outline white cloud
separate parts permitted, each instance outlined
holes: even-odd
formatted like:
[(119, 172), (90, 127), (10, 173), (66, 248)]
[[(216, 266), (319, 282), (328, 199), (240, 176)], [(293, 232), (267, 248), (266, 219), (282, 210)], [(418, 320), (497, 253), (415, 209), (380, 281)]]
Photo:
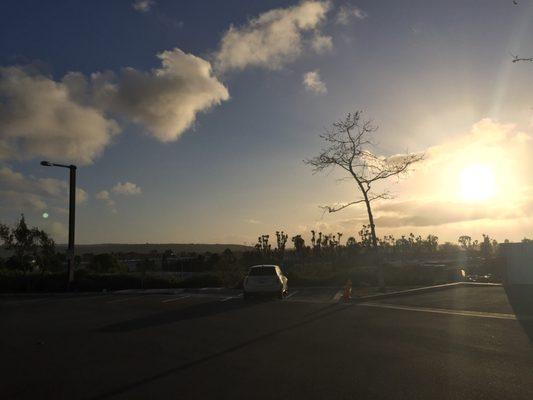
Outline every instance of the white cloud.
[[(241, 27), (231, 26), (222, 38), (219, 50), (215, 54), (215, 64), (218, 71), (241, 70), (249, 66), (256, 66), (271, 69), (277, 69), (286, 64), (293, 61), (300, 56), (305, 44), (306, 35), (316, 31), (325, 19), (330, 6), (329, 1), (304, 1), (293, 7), (274, 9), (261, 14), (256, 18), (252, 19), (245, 25)], [(322, 50), (326, 39), (322, 39)]]
[(10, 168), (6, 166), (0, 166), (0, 182), (4, 188), (16, 188), (19, 190), (27, 190), (30, 186), (25, 177), (21, 173), (14, 171)]
[(98, 199), (101, 200), (109, 200), (110, 198), (110, 196), (109, 191), (105, 190), (103, 190), (99, 192), (94, 196)]
[(136, 11), (143, 12), (148, 12), (155, 5), (155, 1), (153, 0), (135, 0), (132, 5), (132, 6)]
[[(138, 195), (142, 193), (142, 191), (140, 187), (134, 183), (128, 181), (123, 183), (119, 182), (110, 190), (116, 195), (120, 195), (127, 196)], [(109, 190), (102, 190), (95, 194), (95, 198), (103, 202), (110, 208), (112, 212), (117, 213), (116, 202), (112, 197)]]
[(81, 204), (81, 203), (85, 203), (88, 199), (88, 195), (86, 191), (80, 188), (76, 188), (76, 203)]
[(0, 206), (0, 208), (5, 209), (12, 209), (18, 212), (37, 211), (43, 210), (47, 208), (47, 204), (42, 197), (33, 193), (28, 193), (11, 190), (0, 190), (0, 196), (2, 199)]
[(92, 78), (95, 101), (103, 105), (109, 110), (147, 128), (150, 133), (163, 142), (176, 140), (184, 131), (192, 126), (198, 113), (229, 99), (228, 89), (212, 75), (210, 63), (203, 59), (176, 48), (170, 51), (165, 51), (157, 55), (162, 63), (161, 67), (145, 73), (132, 68), (124, 68), (118, 76), (112, 73), (98, 74), (93, 74)]
[(323, 94), (327, 93), (327, 88), (324, 82), (322, 81), (318, 70), (314, 70), (316, 71), (311, 71), (304, 74), (303, 77), (302, 82), (306, 90), (310, 91), (316, 94)]
[[(40, 178), (35, 180), (34, 184), (36, 188), (49, 195), (59, 197), (64, 197), (68, 196), (69, 190), (69, 185), (66, 180), (60, 180), (52, 178)], [(77, 187), (76, 190), (76, 203), (81, 204), (86, 202), (88, 198), (88, 194), (84, 189)]]
[(315, 34), (312, 39), (311, 42), (311, 47), (316, 53), (321, 54), (326, 52), (332, 49), (333, 48), (332, 37), (319, 34)]
[[(0, 166), (0, 186), (3, 190), (5, 196), (5, 203), (11, 203), (9, 207), (15, 209), (20, 208), (20, 212), (25, 209), (34, 210), (41, 210), (47, 207), (47, 202), (58, 205), (63, 205), (68, 203), (68, 192), (69, 188), (66, 180), (60, 180), (52, 178), (36, 178), (32, 176), (26, 177), (22, 174), (13, 170), (7, 166)], [(81, 204), (86, 202), (88, 198), (87, 192), (81, 188), (76, 188), (76, 203)]]
[(345, 25), (349, 24), (349, 23), (352, 18), (359, 19), (365, 19), (367, 16), (367, 14), (356, 6), (348, 4), (344, 4), (339, 7), (336, 17), (336, 23), (338, 24)]
[(134, 183), (130, 182), (126, 182), (124, 183), (118, 182), (112, 189), (113, 192), (117, 194), (124, 195), (137, 195), (142, 193), (142, 192), (141, 188)]
[(97, 199), (103, 201), (113, 212), (117, 212), (116, 208), (116, 204), (114, 200), (110, 197), (110, 193), (106, 190), (101, 190), (103, 191), (98, 192), (95, 196)]
[(69, 84), (64, 81), (57, 82), (48, 77), (17, 66), (0, 67), (0, 159), (25, 159), (34, 158), (38, 156), (61, 160), (65, 162), (73, 161), (82, 164), (89, 164), (99, 155), (109, 143), (112, 136), (119, 131), (118, 125), (112, 120), (105, 117), (103, 112), (89, 105), (81, 104), (73, 99)]
[(112, 72), (94, 73), (89, 81), (83, 74), (75, 72), (67, 73), (60, 82), (22, 67), (0, 67), (0, 159), (27, 159), (42, 157), (80, 164), (90, 164), (97, 158), (120, 130), (119, 125), (108, 115), (115, 115), (143, 126), (155, 137), (164, 142), (175, 140), (187, 129), (193, 125), (198, 113), (229, 99), (229, 94), (225, 86), (212, 75), (210, 62), (177, 49), (157, 54), (162, 64), (160, 68), (145, 72), (125, 67), (118, 75)]
[(68, 229), (66, 225), (60, 222), (47, 219), (43, 219), (39, 221), (39, 227), (52, 236), (57, 242), (61, 243), (65, 243), (68, 239)]
[(66, 183), (57, 179), (53, 178), (41, 178), (35, 182), (35, 186), (44, 192), (50, 195), (55, 196), (59, 196), (65, 194), (66, 187)]

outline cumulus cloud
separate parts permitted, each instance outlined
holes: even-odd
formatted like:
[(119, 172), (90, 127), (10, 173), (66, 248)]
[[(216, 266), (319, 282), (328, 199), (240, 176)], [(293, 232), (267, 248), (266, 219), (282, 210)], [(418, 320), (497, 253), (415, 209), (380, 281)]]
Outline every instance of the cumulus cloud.
[(197, 113), (204, 111), (230, 98), (227, 88), (212, 75), (210, 62), (176, 48), (157, 55), (163, 65), (159, 68), (146, 72), (130, 68), (125, 68), (117, 75), (112, 73), (96, 74), (92, 76), (94, 96), (98, 103), (103, 105), (110, 111), (143, 126), (158, 139), (164, 142), (176, 140), (184, 131), (192, 126), (195, 121)]
[(103, 112), (89, 105), (82, 104), (74, 100), (69, 84), (64, 81), (55, 81), (51, 78), (18, 66), (0, 67), (0, 159), (27, 159), (39, 156), (60, 159), (64, 161), (74, 161), (80, 164), (89, 164), (99, 155), (109, 143), (113, 135), (119, 132), (119, 128), (115, 121), (106, 117)]
[[(7, 166), (0, 166), (0, 183), (2, 188), (9, 189), (22, 193), (31, 193), (43, 197), (63, 199), (67, 199), (69, 190), (69, 186), (66, 180), (60, 180), (53, 178), (36, 178), (32, 176), (27, 177), (20, 173), (13, 170)], [(87, 192), (81, 188), (76, 188), (76, 202), (79, 204), (86, 202), (88, 198)]]
[(0, 166), (0, 182), (4, 188), (16, 188), (19, 190), (26, 190), (31, 187), (28, 183), (25, 177), (21, 173), (14, 171), (10, 168), (6, 166)]
[(76, 188), (76, 203), (85, 203), (88, 199), (88, 193), (84, 190), (80, 188)]
[[(63, 206), (68, 203), (68, 185), (66, 181), (50, 178), (36, 178), (32, 176), (25, 176), (19, 172), (13, 170), (7, 166), (0, 166), (0, 196), (3, 200), (2, 205), (4, 209), (14, 209), (18, 211), (39, 211), (47, 209), (49, 204), (55, 209), (59, 209)], [(77, 188), (76, 195), (76, 203), (81, 204), (86, 202), (88, 198), (87, 192), (81, 188)]]
[(68, 73), (59, 81), (22, 67), (0, 67), (0, 159), (27, 159), (41, 157), (88, 165), (97, 158), (120, 130), (119, 126), (109, 115), (118, 116), (123, 120), (141, 124), (151, 135), (164, 142), (175, 140), (195, 123), (197, 114), (219, 104), (230, 97), (227, 88), (212, 75), (210, 62), (177, 49), (158, 54), (162, 67), (146, 72), (127, 67), (117, 74), (110, 72), (92, 74), (90, 79), (77, 72)]
[[(217, 71), (241, 70), (249, 66), (255, 66), (270, 69), (277, 69), (299, 57), (302, 52), (309, 35), (316, 32), (325, 19), (330, 7), (329, 1), (304, 1), (293, 7), (274, 9), (261, 14), (241, 27), (230, 26), (229, 30), (223, 35), (219, 50), (214, 54)], [(320, 50), (324, 50), (324, 46), (328, 46), (326, 37), (319, 35), (318, 46)]]
[(94, 196), (98, 199), (101, 200), (108, 200), (110, 199), (110, 195), (109, 191), (105, 190), (103, 190), (99, 192)]
[(95, 195), (96, 199), (103, 201), (113, 212), (117, 212), (116, 208), (116, 204), (114, 200), (110, 197), (110, 194), (108, 190), (102, 190)]
[(352, 19), (365, 19), (367, 16), (367, 14), (356, 6), (349, 4), (345, 4), (340, 6), (337, 12), (336, 17), (336, 23), (338, 24), (345, 25), (349, 24)]
[(125, 183), (118, 182), (112, 189), (113, 192), (117, 194), (124, 195), (137, 195), (142, 193), (142, 192), (141, 188), (134, 183), (130, 182), (123, 182)]
[[(141, 126), (161, 142), (176, 141), (184, 131), (193, 127), (198, 115), (229, 99), (228, 89), (213, 73), (211, 62), (176, 48), (157, 55), (161, 62), (160, 66), (146, 72), (133, 68), (124, 68), (117, 72), (96, 72), (88, 76), (78, 72), (70, 72), (58, 81), (27, 66), (0, 67), (0, 160), (21, 160), (43, 157), (81, 164), (90, 164), (99, 156), (121, 130), (115, 118), (125, 123), (132, 122)], [(219, 48), (212, 56), (218, 72), (243, 69), (249, 66), (277, 69), (294, 60), (306, 49), (322, 54), (332, 48), (332, 38), (321, 31), (331, 6), (330, 1), (304, 0), (295, 6), (270, 10), (240, 26), (231, 26), (222, 37)], [(149, 0), (137, 0), (132, 3), (137, 11), (148, 11), (156, 2)], [(309, 82), (315, 92), (325, 92), (325, 85), (317, 80)], [(343, 13), (363, 17), (352, 8), (343, 7)]]
[(0, 196), (2, 200), (1, 208), (6, 209), (16, 208), (16, 212), (34, 211), (38, 211), (43, 210), (47, 208), (47, 204), (41, 196), (31, 193), (25, 193), (12, 190), (0, 190)]
[(125, 183), (119, 182), (109, 190), (102, 190), (95, 194), (95, 198), (103, 202), (110, 208), (112, 212), (117, 213), (116, 202), (112, 197), (111, 194), (112, 191), (115, 195), (129, 196), (138, 195), (142, 193), (142, 191), (140, 187), (134, 183), (126, 181)]
[(306, 90), (310, 91), (316, 94), (323, 94), (327, 93), (327, 88), (324, 82), (322, 81), (318, 70), (314, 70), (316, 71), (311, 71), (304, 74), (303, 77), (302, 82)]
[(135, 0), (132, 5), (132, 6), (136, 11), (143, 12), (148, 12), (155, 5), (155, 1), (153, 0)]
[[(33, 184), (36, 188), (49, 195), (59, 197), (64, 197), (68, 195), (69, 191), (69, 186), (66, 180), (60, 180), (52, 178), (41, 178), (36, 180), (35, 180)], [(88, 198), (88, 194), (84, 189), (80, 188), (76, 188), (76, 203), (79, 204), (86, 202)]]
[(323, 35), (319, 34), (315, 34), (312, 39), (311, 42), (311, 47), (316, 53), (321, 54), (332, 49), (333, 48), (332, 37), (330, 36)]

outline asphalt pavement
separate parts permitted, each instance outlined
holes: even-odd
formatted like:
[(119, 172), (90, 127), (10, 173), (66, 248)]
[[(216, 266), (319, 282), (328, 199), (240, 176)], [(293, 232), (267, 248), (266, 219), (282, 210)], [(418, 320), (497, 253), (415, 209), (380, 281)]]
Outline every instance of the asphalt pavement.
[(377, 300), (342, 303), (339, 288), (295, 288), (286, 300), (266, 299), (245, 302), (236, 291), (180, 291), (165, 293), (86, 294), (55, 296), (7, 296), (0, 299), (0, 378), (1, 399), (385, 399), (530, 399), (533, 391), (533, 349), (525, 323), (527, 316), (516, 316), (502, 287), (458, 287), (452, 289)]

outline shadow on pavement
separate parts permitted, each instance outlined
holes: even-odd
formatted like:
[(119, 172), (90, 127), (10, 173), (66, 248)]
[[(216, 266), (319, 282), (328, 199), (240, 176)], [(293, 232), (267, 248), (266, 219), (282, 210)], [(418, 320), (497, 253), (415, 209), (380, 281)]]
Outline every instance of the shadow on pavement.
[(258, 304), (258, 301), (248, 302), (236, 299), (235, 301), (219, 302), (221, 301), (211, 301), (204, 303), (196, 304), (179, 309), (175, 309), (158, 313), (113, 324), (102, 327), (98, 331), (103, 332), (112, 333), (132, 331), (169, 324), (175, 323), (179, 321), (194, 319), (231, 311), (247, 307)]
[(328, 310), (329, 310), (336, 307), (340, 304), (342, 304), (343, 303), (335, 302), (320, 308), (319, 309), (306, 314), (305, 313), (305, 317), (310, 317), (310, 316), (325, 312)]
[[(277, 329), (223, 350), (193, 361), (171, 368), (129, 384), (124, 385), (91, 398), (91, 400), (100, 400), (110, 398), (127, 392), (143, 385), (148, 384), (157, 380), (202, 364), (225, 355), (239, 350), (248, 346), (283, 333), (306, 325), (336, 313), (347, 309), (354, 305), (347, 305), (345, 306), (339, 306), (333, 309), (325, 308), (323, 313), (310, 318), (307, 318), (299, 322), (291, 324), (285, 327)], [(241, 306), (246, 303), (241, 302)]]
[(532, 344), (533, 342), (533, 285), (512, 285), (510, 286), (506, 286), (505, 289), (509, 302), (518, 320), (529, 339)]

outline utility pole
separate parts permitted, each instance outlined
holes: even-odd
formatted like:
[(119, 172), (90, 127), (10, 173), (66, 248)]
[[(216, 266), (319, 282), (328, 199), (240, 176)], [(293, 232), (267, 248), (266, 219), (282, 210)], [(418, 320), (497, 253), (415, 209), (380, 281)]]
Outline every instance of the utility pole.
[(70, 290), (74, 279), (74, 262), (75, 230), (75, 215), (76, 193), (76, 175), (77, 167), (74, 165), (68, 165), (53, 163), (46, 161), (41, 161), (41, 165), (49, 167), (53, 166), (67, 168), (69, 169), (69, 227), (68, 238), (67, 261), (67, 290)]
[(68, 256), (67, 260), (68, 270), (68, 275), (67, 290), (71, 290), (71, 285), (74, 280), (74, 260), (75, 252), (74, 254), (75, 234), (75, 216), (76, 194), (76, 175), (77, 167), (74, 165), (70, 165), (69, 168), (70, 172), (69, 195), (69, 222), (68, 245)]

